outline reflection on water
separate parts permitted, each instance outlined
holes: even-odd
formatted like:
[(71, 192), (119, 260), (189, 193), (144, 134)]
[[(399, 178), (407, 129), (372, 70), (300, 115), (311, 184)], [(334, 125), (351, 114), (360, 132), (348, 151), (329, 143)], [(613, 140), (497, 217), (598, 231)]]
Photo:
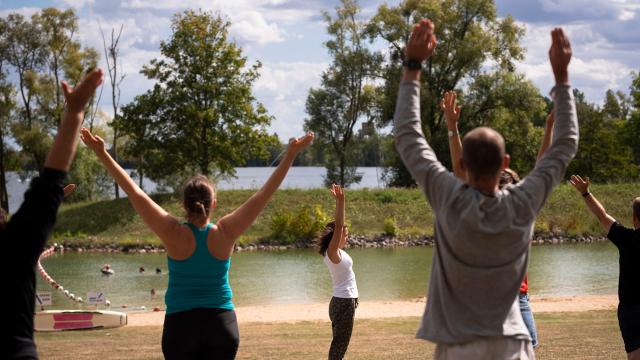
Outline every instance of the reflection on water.
[[(167, 284), (166, 259), (164, 254), (121, 254), (67, 253), (47, 258), (43, 264), (49, 274), (78, 296), (86, 297), (86, 291), (100, 290), (105, 292), (115, 308), (125, 304), (131, 308), (163, 306), (163, 299)], [(331, 279), (320, 255), (311, 250), (292, 250), (279, 252), (246, 252), (235, 254), (232, 260), (230, 280), (234, 293), (234, 303), (239, 306), (264, 304), (326, 302), (331, 298)], [(529, 281), (531, 294), (548, 295), (615, 294), (617, 289), (618, 269), (618, 253), (610, 242), (586, 245), (533, 246), (529, 272)], [(422, 247), (418, 248), (379, 249), (351, 249), (361, 300), (387, 300), (416, 298), (425, 296), (434, 248)], [(56, 293), (54, 297), (54, 307), (71, 308), (75, 305)], [(112, 276), (101, 275), (99, 268), (105, 263), (110, 263), (116, 271)], [(47, 285), (40, 282), (37, 290), (54, 291)], [(154, 274), (156, 266), (164, 269), (161, 275)], [(137, 269), (143, 265), (147, 270), (140, 275)], [(153, 298), (150, 292), (152, 288), (158, 293)]]

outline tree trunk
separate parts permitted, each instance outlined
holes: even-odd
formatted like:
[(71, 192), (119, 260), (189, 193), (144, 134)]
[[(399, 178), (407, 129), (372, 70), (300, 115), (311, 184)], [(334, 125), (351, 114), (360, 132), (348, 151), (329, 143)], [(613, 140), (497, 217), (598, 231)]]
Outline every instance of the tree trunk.
[(139, 186), (144, 192), (143, 183), (143, 169), (142, 171), (143, 156), (140, 156), (139, 161), (138, 167), (139, 181)]
[(0, 134), (0, 205), (8, 214), (9, 210), (8, 194), (6, 184), (4, 157), (4, 142), (3, 135), (5, 134)]
[(346, 161), (344, 153), (343, 152), (340, 156), (340, 186), (345, 187), (345, 173)]

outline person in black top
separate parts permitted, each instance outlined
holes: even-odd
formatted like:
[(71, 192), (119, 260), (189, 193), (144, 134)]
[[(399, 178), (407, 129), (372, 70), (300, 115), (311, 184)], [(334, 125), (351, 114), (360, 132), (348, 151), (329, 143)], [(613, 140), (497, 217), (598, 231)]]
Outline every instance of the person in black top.
[(637, 259), (640, 254), (640, 197), (634, 199), (632, 207), (633, 211), (633, 223), (634, 229), (626, 228), (609, 215), (601, 204), (589, 190), (590, 181), (588, 177), (584, 179), (577, 175), (572, 175), (570, 182), (583, 197), (588, 207), (598, 219), (604, 229), (609, 232), (607, 236), (619, 250), (619, 281), (618, 292), (619, 302), (617, 315), (628, 359), (633, 360), (640, 359), (640, 287), (637, 283), (640, 278), (640, 264)]
[(66, 103), (66, 110), (52, 146), (45, 161), (44, 167), (38, 177), (34, 178), (24, 196), (24, 201), (16, 213), (12, 215), (9, 221), (0, 220), (0, 240), (5, 250), (4, 254), (10, 258), (2, 262), (2, 273), (6, 275), (4, 280), (3, 295), (7, 312), (3, 315), (0, 359), (37, 359), (38, 356), (33, 338), (33, 323), (35, 303), (35, 266), (55, 223), (58, 208), (64, 196), (63, 183), (75, 154), (85, 107), (97, 87), (103, 80), (103, 70), (97, 69), (91, 72), (72, 90), (65, 81), (61, 83)]

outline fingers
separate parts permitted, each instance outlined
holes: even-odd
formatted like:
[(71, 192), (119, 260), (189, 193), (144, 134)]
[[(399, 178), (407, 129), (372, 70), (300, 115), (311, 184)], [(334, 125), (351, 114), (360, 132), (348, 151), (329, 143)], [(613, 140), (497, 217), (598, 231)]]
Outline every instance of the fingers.
[(409, 39), (409, 43), (413, 43), (412, 44), (416, 42), (416, 37), (417, 39), (418, 32), (420, 28), (419, 24), (416, 24), (413, 29), (412, 31)]
[(427, 47), (429, 52), (433, 52), (437, 44), (436, 34), (431, 34), (429, 37)]
[(75, 190), (76, 186), (75, 184), (67, 184), (63, 189), (64, 197), (66, 197), (68, 196)]
[(62, 82), (61, 80), (61, 85), (65, 99), (71, 94), (71, 92), (70, 90), (67, 82), (63, 80)]

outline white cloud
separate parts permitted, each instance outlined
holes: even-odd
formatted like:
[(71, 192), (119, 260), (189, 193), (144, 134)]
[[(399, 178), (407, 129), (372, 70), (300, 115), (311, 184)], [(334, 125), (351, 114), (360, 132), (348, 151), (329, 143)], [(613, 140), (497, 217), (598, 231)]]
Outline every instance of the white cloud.
[(306, 116), (305, 111), (305, 104), (309, 88), (319, 86), (322, 71), (327, 67), (327, 63), (291, 62), (284, 62), (270, 63), (262, 63), (261, 76), (255, 84), (254, 89), (257, 99), (263, 103), (271, 115), (275, 118), (270, 128), (278, 134), (282, 140), (301, 135), (303, 131), (303, 123)]
[[(609, 41), (597, 31), (597, 26), (591, 23), (575, 23), (563, 26), (572, 44), (573, 56), (569, 69), (572, 85), (585, 93), (589, 101), (601, 103), (607, 89), (627, 91), (630, 82), (629, 74), (633, 68), (629, 61), (638, 61), (633, 57), (629, 56), (625, 51)], [(517, 65), (519, 71), (523, 73), (539, 87), (542, 93), (546, 95), (554, 84), (553, 75), (548, 58), (548, 49), (550, 45), (550, 32), (553, 26), (547, 25), (521, 24), (526, 26), (526, 34), (521, 45), (527, 49), (526, 58)]]
[(58, 3), (63, 6), (65, 5), (71, 7), (78, 9), (82, 8), (86, 5), (91, 5), (96, 1), (94, 0), (57, 0)]
[(281, 42), (285, 40), (284, 36), (285, 32), (275, 23), (268, 23), (260, 13), (253, 11), (249, 11), (236, 16), (231, 26), (231, 33), (243, 43), (254, 43), (259, 45), (263, 45), (271, 43)]
[(21, 7), (23, 8), (8, 9), (4, 10), (0, 10), (0, 17), (3, 18), (7, 17), (9, 14), (16, 13), (23, 15), (25, 18), (29, 18), (34, 14), (41, 10), (40, 8), (32, 7)]

